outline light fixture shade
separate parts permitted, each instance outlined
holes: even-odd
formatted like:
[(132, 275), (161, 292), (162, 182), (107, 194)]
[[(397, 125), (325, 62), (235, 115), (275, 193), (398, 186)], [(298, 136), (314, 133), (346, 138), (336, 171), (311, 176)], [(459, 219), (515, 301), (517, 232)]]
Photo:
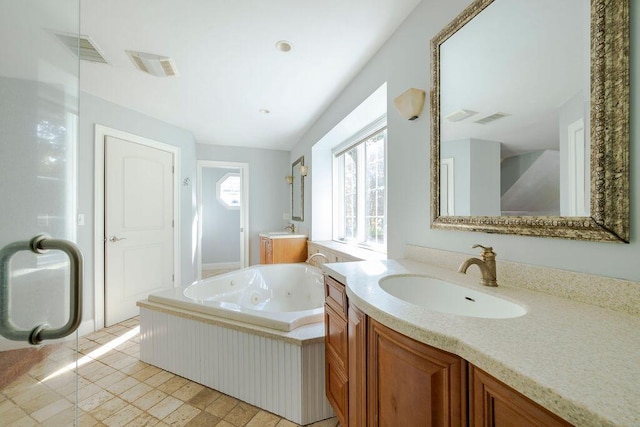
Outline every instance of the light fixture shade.
[(301, 176), (307, 176), (308, 172), (308, 166), (302, 165), (300, 167), (300, 172)]
[(292, 184), (294, 179), (294, 177), (289, 175), (287, 176), (285, 176), (285, 180), (288, 184)]
[(425, 91), (415, 88), (411, 88), (406, 91), (394, 99), (394, 103), (398, 111), (401, 115), (409, 120), (414, 120), (419, 117), (423, 109), (426, 95)]

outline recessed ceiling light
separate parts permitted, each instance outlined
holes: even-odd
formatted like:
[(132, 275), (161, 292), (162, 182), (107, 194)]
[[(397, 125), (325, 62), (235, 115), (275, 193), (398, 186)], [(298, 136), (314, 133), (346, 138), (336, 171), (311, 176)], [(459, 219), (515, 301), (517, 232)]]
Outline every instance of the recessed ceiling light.
[(285, 40), (281, 40), (276, 43), (276, 48), (282, 52), (287, 52), (291, 51), (293, 47), (291, 43)]
[(263, 114), (270, 114), (270, 110), (266, 109), (260, 109), (259, 112)]

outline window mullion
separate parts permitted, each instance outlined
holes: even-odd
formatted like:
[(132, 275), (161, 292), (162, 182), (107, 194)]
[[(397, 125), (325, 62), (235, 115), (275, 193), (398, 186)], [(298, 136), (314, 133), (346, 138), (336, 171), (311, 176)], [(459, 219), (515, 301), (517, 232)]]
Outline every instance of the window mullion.
[(365, 184), (366, 176), (366, 157), (365, 144), (363, 143), (358, 146), (357, 179), (357, 241), (360, 243), (365, 242), (366, 238), (366, 223), (365, 219), (366, 207), (366, 188)]

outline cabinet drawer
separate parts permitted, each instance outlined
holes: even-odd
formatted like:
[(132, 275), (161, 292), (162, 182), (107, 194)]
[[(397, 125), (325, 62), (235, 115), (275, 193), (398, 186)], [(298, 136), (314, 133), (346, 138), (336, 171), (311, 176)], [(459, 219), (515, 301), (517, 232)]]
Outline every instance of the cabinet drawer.
[(326, 304), (330, 306), (346, 320), (348, 307), (345, 285), (328, 276), (325, 276), (325, 290)]
[(325, 340), (326, 352), (332, 354), (341, 368), (346, 372), (348, 360), (348, 328), (347, 321), (339, 315), (327, 304), (325, 307)]

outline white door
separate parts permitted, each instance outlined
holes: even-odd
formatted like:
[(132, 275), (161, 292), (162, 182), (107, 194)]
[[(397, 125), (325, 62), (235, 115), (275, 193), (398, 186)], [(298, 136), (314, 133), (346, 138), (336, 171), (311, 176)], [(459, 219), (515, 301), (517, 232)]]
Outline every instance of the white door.
[(173, 154), (168, 152), (106, 135), (105, 140), (105, 325), (109, 326), (138, 314), (137, 301), (145, 298), (151, 293), (172, 288), (174, 279), (173, 228)]

